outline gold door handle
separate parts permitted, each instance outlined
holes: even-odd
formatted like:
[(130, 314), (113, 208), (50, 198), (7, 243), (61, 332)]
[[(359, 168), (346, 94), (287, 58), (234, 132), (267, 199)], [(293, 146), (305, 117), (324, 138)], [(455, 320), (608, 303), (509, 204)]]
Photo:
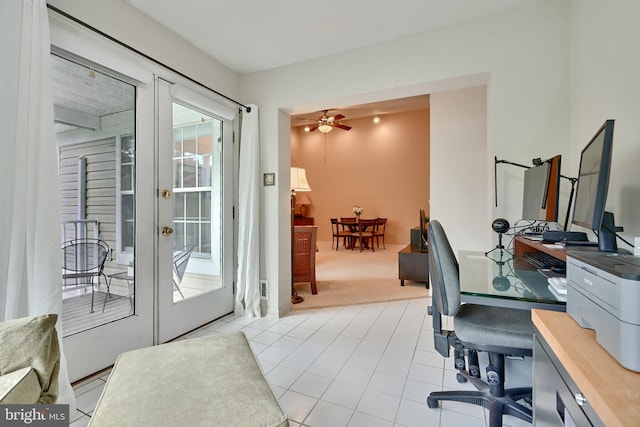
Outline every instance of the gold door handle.
[(166, 189), (163, 189), (161, 193), (163, 198), (168, 199), (170, 198), (171, 194), (170, 190)]
[(161, 232), (163, 236), (168, 236), (172, 234), (174, 230), (170, 227), (165, 226), (163, 227)]

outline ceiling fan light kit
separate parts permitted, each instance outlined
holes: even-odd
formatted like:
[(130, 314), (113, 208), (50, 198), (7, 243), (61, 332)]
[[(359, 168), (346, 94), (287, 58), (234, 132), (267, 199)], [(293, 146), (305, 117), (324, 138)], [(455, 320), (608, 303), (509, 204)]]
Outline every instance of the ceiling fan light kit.
[(332, 130), (332, 126), (328, 124), (322, 124), (318, 126), (318, 130), (322, 133), (326, 134)]
[(327, 114), (329, 110), (323, 110), (322, 116), (318, 119), (302, 119), (305, 120), (312, 120), (316, 122), (316, 123), (310, 126), (305, 127), (305, 132), (311, 132), (317, 130), (324, 134), (329, 133), (333, 128), (337, 128), (345, 130), (350, 130), (352, 127), (339, 122), (346, 117), (342, 114), (338, 114), (334, 116), (328, 116)]

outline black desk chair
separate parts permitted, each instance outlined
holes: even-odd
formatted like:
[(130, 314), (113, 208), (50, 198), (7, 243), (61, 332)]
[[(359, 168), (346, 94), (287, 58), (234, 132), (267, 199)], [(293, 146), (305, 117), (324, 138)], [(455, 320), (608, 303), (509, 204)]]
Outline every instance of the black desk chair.
[[(429, 266), (433, 295), (430, 313), (433, 317), (434, 340), (436, 350), (445, 357), (449, 357), (449, 348), (453, 347), (458, 382), (470, 381), (478, 390), (432, 392), (426, 401), (430, 408), (437, 408), (440, 401), (456, 401), (469, 403), (487, 408), (490, 414), (489, 427), (502, 426), (502, 415), (507, 414), (532, 423), (532, 410), (518, 401), (522, 399), (531, 400), (531, 387), (524, 387), (504, 390), (504, 366), (505, 356), (532, 356), (533, 338), (534, 329), (530, 317), (530, 311), (498, 307), (469, 304), (461, 304), (458, 263), (441, 224), (436, 220), (431, 220), (427, 226), (429, 246)], [(489, 356), (489, 364), (486, 369), (486, 382), (482, 380), (478, 360), (477, 351), (487, 352)], [(441, 314), (453, 317), (455, 331), (442, 330)], [(468, 360), (469, 367), (467, 371), (465, 356)]]

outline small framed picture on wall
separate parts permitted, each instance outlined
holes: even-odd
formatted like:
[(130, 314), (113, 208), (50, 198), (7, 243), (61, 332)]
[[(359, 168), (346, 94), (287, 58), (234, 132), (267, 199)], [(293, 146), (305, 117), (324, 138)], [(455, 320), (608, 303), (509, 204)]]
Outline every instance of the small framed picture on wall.
[(266, 186), (274, 186), (275, 184), (275, 173), (264, 173), (263, 176), (263, 185)]

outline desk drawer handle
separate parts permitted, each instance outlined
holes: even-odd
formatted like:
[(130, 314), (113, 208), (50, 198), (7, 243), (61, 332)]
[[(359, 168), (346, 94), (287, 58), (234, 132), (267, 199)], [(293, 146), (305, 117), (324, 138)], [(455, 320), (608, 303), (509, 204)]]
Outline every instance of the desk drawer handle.
[(586, 397), (581, 393), (577, 392), (579, 393), (575, 393), (574, 396), (576, 402), (579, 406), (583, 406), (587, 401)]

